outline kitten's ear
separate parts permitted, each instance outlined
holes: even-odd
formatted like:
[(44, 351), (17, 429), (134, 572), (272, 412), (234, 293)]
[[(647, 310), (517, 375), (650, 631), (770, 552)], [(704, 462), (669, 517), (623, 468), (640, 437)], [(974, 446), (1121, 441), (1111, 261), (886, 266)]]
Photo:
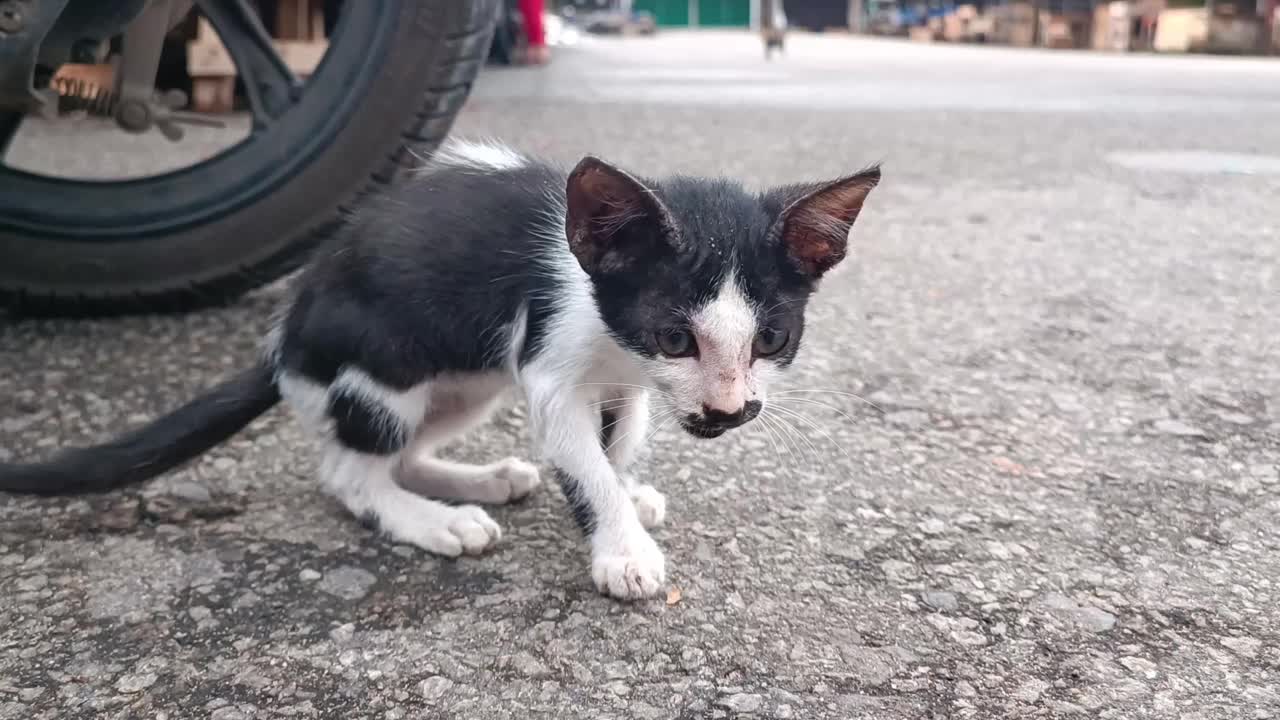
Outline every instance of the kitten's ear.
[(826, 184), (796, 186), (780, 189), (772, 198), (790, 201), (783, 206), (780, 217), (782, 243), (788, 258), (804, 274), (816, 280), (845, 258), (849, 232), (860, 211), (867, 196), (880, 180), (880, 170), (877, 166)]
[(579, 162), (568, 178), (566, 228), (570, 248), (582, 267), (589, 273), (621, 271), (666, 244), (674, 230), (674, 223), (669, 212), (655, 194), (640, 181), (623, 171), (597, 158), (589, 156)]

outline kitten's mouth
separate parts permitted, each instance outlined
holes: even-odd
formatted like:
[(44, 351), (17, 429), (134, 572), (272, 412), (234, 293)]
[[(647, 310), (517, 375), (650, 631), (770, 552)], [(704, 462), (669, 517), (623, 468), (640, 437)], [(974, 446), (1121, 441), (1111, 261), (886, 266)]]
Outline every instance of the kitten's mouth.
[(708, 409), (701, 415), (692, 413), (685, 416), (680, 422), (681, 426), (689, 433), (696, 437), (709, 439), (719, 437), (729, 430), (744, 425), (759, 415), (763, 407), (762, 401), (752, 400), (745, 403), (743, 409), (736, 413), (726, 413)]
[(680, 424), (685, 431), (694, 436), (699, 438), (710, 439), (717, 438), (727, 432), (732, 427), (724, 425), (714, 425), (697, 422), (682, 421)]

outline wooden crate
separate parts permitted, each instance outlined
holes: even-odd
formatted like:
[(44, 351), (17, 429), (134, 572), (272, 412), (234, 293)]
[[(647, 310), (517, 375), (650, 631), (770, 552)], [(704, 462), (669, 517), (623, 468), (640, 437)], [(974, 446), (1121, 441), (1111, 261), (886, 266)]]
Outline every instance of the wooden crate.
[[(236, 68), (233, 60), (210, 23), (204, 18), (199, 18), (196, 38), (187, 45), (188, 72), (192, 79), (192, 109), (199, 112), (218, 113), (230, 112), (234, 108)], [(315, 70), (327, 49), (321, 0), (279, 0), (277, 7), (276, 28), (273, 44), (288, 68), (300, 77), (307, 77)]]
[(916, 42), (932, 43), (936, 38), (936, 34), (934, 30), (927, 26), (918, 26), (909, 28), (908, 35), (909, 39)]

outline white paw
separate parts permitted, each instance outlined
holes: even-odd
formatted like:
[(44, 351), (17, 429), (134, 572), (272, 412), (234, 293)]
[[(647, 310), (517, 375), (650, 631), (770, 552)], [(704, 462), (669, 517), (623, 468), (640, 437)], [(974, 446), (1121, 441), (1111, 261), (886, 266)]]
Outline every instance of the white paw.
[(638, 528), (626, 540), (599, 544), (593, 553), (592, 566), (592, 576), (598, 591), (619, 599), (630, 600), (652, 597), (661, 591), (665, 577), (665, 559), (659, 547), (647, 533)]
[(437, 517), (432, 518), (429, 526), (420, 528), (409, 541), (430, 552), (450, 557), (456, 557), (464, 553), (473, 555), (482, 553), (501, 539), (501, 529), (483, 509), (473, 505), (464, 505), (448, 508)]
[(641, 523), (646, 528), (654, 528), (662, 525), (665, 519), (666, 509), (665, 497), (651, 485), (640, 485), (631, 490), (630, 495)]
[(529, 495), (541, 482), (539, 471), (535, 465), (515, 457), (508, 457), (497, 463), (497, 469), (492, 478), (494, 503), (499, 504), (518, 501)]

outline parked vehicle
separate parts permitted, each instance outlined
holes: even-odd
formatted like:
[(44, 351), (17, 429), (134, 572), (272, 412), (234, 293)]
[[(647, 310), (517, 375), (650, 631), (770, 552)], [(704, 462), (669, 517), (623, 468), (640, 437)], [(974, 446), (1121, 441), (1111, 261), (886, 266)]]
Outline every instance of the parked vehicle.
[[(310, 251), (368, 191), (394, 181), (445, 138), (489, 50), (498, 0), (328, 0), (332, 29), (323, 58), (305, 83), (286, 64), (250, 0), (0, 0), (0, 302), (26, 311), (92, 314), (187, 309), (227, 301), (300, 265)], [(4, 152), (25, 119), (60, 123), (68, 108), (113, 118), (122, 133), (159, 132), (180, 143), (185, 125), (211, 119), (179, 110), (186, 98), (154, 92), (157, 69), (165, 33), (194, 9), (211, 23), (234, 62), (253, 129), (243, 141), (200, 163), (162, 175), (111, 182), (71, 180), (4, 167)], [(54, 80), (64, 63), (115, 62), (115, 82), (112, 88), (61, 87)]]

